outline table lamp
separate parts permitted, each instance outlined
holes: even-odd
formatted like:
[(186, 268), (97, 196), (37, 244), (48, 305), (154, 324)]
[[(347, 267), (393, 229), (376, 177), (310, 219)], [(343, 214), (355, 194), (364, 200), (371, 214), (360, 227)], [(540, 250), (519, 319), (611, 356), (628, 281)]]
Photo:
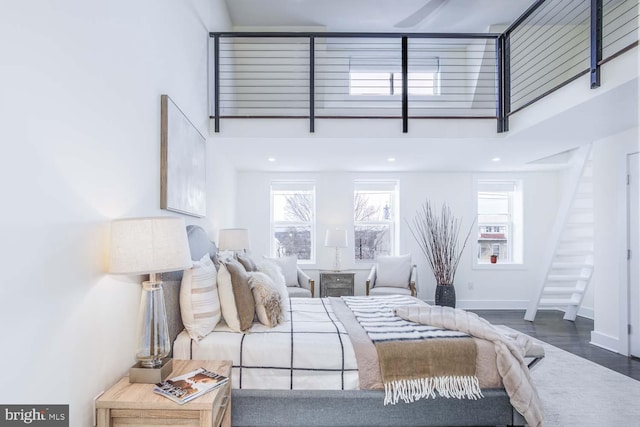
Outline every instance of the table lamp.
[(329, 229), (326, 231), (325, 242), (325, 246), (335, 248), (335, 254), (334, 271), (340, 271), (340, 253), (339, 249), (347, 247), (347, 231), (344, 229)]
[(240, 228), (230, 228), (228, 229), (221, 229), (219, 232), (218, 247), (220, 251), (226, 251), (224, 250), (243, 252), (250, 248), (248, 230)]
[(182, 270), (192, 266), (184, 219), (176, 217), (154, 217), (152, 218), (131, 218), (112, 221), (109, 260), (109, 272), (113, 274), (125, 274), (130, 275), (149, 274), (149, 280), (143, 282), (138, 319), (138, 343), (136, 357), (139, 362), (130, 369), (129, 382), (154, 383), (164, 381), (173, 369), (171, 359), (167, 357), (171, 349), (162, 283), (155, 274), (159, 273)]

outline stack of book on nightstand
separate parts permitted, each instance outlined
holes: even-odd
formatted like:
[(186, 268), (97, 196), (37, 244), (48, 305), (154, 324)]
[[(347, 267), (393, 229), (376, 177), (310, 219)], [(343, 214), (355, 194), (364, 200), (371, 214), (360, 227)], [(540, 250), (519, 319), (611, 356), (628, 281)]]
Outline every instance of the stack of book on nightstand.
[(207, 370), (203, 368), (200, 368), (185, 374), (170, 378), (163, 382), (155, 384), (154, 392), (170, 399), (180, 404), (183, 404), (208, 392), (222, 386), (228, 382), (228, 377), (223, 376)]

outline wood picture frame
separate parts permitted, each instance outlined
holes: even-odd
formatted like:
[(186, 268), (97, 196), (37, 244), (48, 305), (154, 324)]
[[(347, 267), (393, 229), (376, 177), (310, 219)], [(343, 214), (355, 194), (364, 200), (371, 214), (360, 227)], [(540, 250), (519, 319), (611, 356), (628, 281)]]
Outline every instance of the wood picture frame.
[(161, 208), (168, 210), (198, 217), (204, 217), (206, 213), (206, 153), (205, 138), (168, 95), (161, 95)]

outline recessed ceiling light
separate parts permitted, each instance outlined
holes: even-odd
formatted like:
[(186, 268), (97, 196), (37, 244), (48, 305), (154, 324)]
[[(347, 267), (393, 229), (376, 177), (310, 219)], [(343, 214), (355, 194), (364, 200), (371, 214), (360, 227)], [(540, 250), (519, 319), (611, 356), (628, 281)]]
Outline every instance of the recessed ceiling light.
[(493, 162), (500, 162), (501, 160), (501, 158), (499, 157), (495, 157), (490, 160)]
[(387, 158), (387, 161), (390, 162), (395, 162), (396, 160), (396, 158), (394, 157), (391, 157)]
[(267, 160), (270, 162), (274, 162), (277, 160), (273, 157), (269, 157)]

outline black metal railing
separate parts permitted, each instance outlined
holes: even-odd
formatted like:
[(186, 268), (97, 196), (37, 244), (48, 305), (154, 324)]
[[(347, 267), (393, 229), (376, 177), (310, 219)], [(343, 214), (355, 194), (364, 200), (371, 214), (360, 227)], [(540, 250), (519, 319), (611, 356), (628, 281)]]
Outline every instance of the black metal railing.
[(600, 86), (600, 66), (620, 54), (638, 45), (638, 30), (639, 4), (638, 0), (543, 0), (537, 2), (514, 24), (505, 33), (510, 49), (510, 108), (508, 115), (514, 114), (589, 72), (591, 76), (591, 87), (595, 89)]
[(509, 31), (511, 63), (511, 111), (515, 112), (534, 102), (560, 85), (589, 71), (590, 57), (590, 25), (590, 0), (569, 1), (565, 0), (548, 0), (543, 3), (518, 26)]
[(312, 132), (315, 118), (403, 118), (406, 130), (408, 118), (460, 117), (473, 118), (496, 118), (497, 59), (495, 34), (400, 35), (394, 34), (310, 33), (212, 33), (216, 55), (212, 65), (216, 76), (213, 87), (216, 130), (221, 118), (310, 118)]
[(638, 44), (638, 0), (538, 0), (503, 34), (345, 33), (233, 33), (210, 33), (212, 44), (212, 83), (211, 110), (216, 132), (220, 131), (220, 120), (230, 118), (308, 118), (310, 132), (315, 131), (315, 120), (327, 118), (361, 118), (402, 119), (404, 133), (408, 131), (409, 120), (436, 118), (497, 118), (497, 132), (508, 131), (508, 117), (584, 74), (591, 73), (591, 88), (599, 87), (600, 65)]
[(637, 45), (638, 41), (638, 34), (640, 18), (640, 8), (638, 0), (603, 0), (602, 23), (603, 31), (602, 50), (603, 62), (605, 62)]

